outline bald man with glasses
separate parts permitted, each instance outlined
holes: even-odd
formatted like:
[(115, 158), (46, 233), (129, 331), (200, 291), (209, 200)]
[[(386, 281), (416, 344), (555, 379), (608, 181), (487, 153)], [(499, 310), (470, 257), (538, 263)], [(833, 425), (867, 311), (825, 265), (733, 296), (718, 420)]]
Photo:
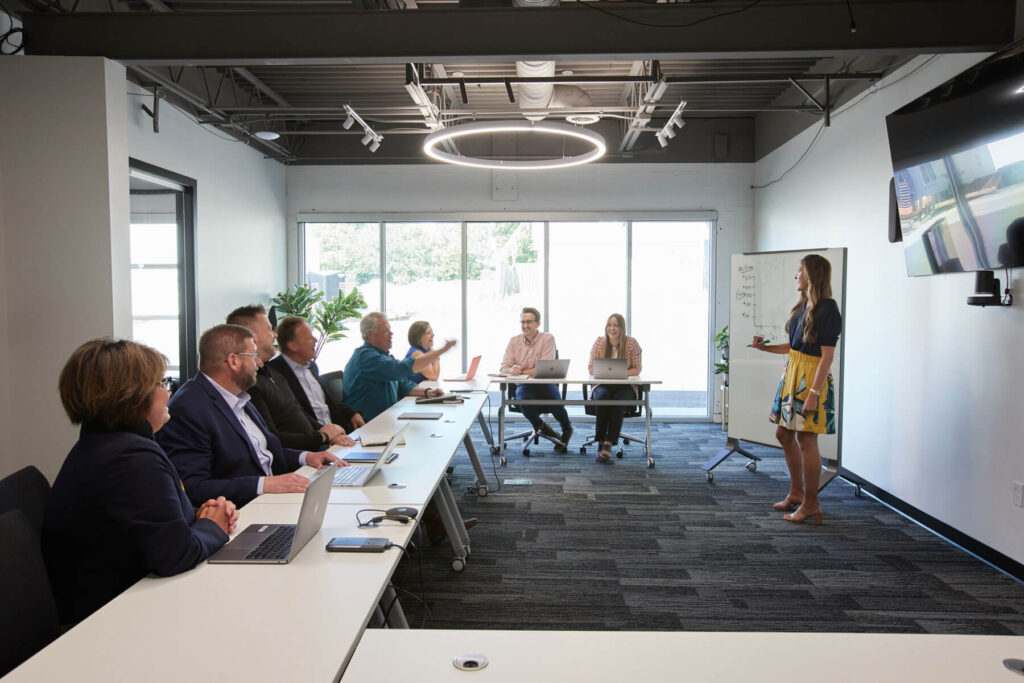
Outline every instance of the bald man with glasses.
[(319, 468), (332, 462), (345, 463), (329, 452), (312, 452), (282, 447), (277, 437), (268, 430), (260, 415), (252, 405), (247, 390), (255, 385), (261, 361), (252, 332), (239, 325), (225, 324), (215, 326), (203, 334), (199, 342), (200, 371), (177, 391), (168, 404), (171, 419), (157, 434), (157, 439), (178, 470), (187, 495), (194, 502), (224, 496), (241, 506), (264, 493), (303, 492), (310, 481), (293, 471), (304, 464)]

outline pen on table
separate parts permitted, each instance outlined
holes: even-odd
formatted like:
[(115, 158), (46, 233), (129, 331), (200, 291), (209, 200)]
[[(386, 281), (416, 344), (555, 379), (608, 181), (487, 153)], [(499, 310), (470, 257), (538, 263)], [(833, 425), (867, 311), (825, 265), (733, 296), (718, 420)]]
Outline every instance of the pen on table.
[[(758, 345), (758, 346), (765, 345), (772, 343), (767, 339), (763, 339)], [(748, 344), (747, 346), (748, 348), (753, 347), (754, 347), (754, 344)]]
[(388, 456), (385, 460), (385, 464), (389, 464), (393, 461), (399, 456), (399, 452), (394, 452)]

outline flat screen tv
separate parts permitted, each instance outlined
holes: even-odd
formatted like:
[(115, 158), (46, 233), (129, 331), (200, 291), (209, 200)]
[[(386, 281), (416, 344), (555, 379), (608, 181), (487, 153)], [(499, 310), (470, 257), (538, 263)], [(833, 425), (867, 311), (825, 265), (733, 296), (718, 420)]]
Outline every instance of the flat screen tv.
[(902, 230), (908, 276), (952, 272), (983, 270), (1024, 265), (1024, 44), (1018, 44), (969, 69), (886, 117), (895, 181), (897, 208)]

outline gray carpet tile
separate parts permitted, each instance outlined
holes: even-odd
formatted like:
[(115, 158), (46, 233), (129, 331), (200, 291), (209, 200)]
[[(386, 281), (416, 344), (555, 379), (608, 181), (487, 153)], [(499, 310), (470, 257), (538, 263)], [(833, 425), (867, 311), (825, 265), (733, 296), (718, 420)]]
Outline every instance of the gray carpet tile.
[[(657, 466), (648, 470), (639, 444), (626, 447), (625, 457), (604, 465), (594, 462), (594, 449), (582, 456), (577, 449), (591, 425), (579, 424), (569, 455), (555, 454), (549, 444), (534, 446), (528, 459), (511, 443), (505, 469), (492, 459), (478, 426), (470, 433), (487, 470), (491, 492), (487, 497), (464, 494), (475, 478), (464, 451), (455, 455), (453, 485), (463, 516), (481, 519), (472, 532), (472, 554), (463, 573), (450, 570), (451, 547), (422, 545), (401, 563), (395, 577), (408, 618), (414, 626), (461, 629), (686, 630), (1024, 634), (1024, 586), (867, 496), (857, 497), (849, 483), (836, 479), (821, 495), (825, 526), (787, 524), (770, 504), (786, 495), (788, 478), (780, 450), (758, 446), (747, 446), (763, 459), (754, 473), (744, 469), (745, 458), (734, 456), (717, 468), (712, 484), (699, 466), (725, 444), (725, 433), (715, 424), (656, 424), (652, 428)], [(532, 485), (496, 486), (509, 477), (532, 479)]]

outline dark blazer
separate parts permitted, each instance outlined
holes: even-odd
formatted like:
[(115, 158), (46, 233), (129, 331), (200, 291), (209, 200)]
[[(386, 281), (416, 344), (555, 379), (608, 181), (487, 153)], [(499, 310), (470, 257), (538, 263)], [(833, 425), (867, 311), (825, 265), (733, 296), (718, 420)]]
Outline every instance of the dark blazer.
[[(209, 499), (223, 496), (241, 506), (256, 498), (259, 477), (264, 476), (257, 454), (244, 428), (210, 380), (200, 372), (175, 392), (168, 405), (170, 420), (157, 434), (157, 439), (179, 472), (189, 498), (197, 505)], [(250, 402), (244, 409), (264, 433), (272, 456), (272, 475), (291, 472), (298, 468), (301, 451), (283, 447), (277, 437), (268, 431), (259, 414)]]
[(61, 619), (65, 624), (80, 621), (150, 572), (163, 576), (181, 573), (195, 566), (223, 545), (229, 538), (211, 519), (196, 519), (196, 510), (185, 494), (174, 465), (155, 441), (147, 421), (129, 431), (109, 431), (83, 424), (80, 437), (63, 464), (48, 499), (41, 537), (42, 548)]
[[(304, 390), (297, 377), (282, 355), (279, 355), (267, 363), (273, 375), (277, 377), (283, 378), (309, 419), (317, 425), (322, 426), (313, 411), (312, 406)], [(310, 365), (310, 370), (323, 389), (333, 424), (340, 425), (347, 433), (353, 430), (351, 422), (352, 417), (357, 411), (347, 405), (335, 402), (330, 399), (325, 382), (320, 376), (318, 368), (314, 360)]]
[(278, 382), (267, 367), (263, 366), (257, 371), (257, 384), (247, 390), (252, 399), (252, 404), (260, 414), (270, 431), (279, 438), (283, 446), (308, 451), (323, 451), (329, 444), (324, 443), (323, 436), (318, 430), (321, 425), (311, 422), (283, 380)]

